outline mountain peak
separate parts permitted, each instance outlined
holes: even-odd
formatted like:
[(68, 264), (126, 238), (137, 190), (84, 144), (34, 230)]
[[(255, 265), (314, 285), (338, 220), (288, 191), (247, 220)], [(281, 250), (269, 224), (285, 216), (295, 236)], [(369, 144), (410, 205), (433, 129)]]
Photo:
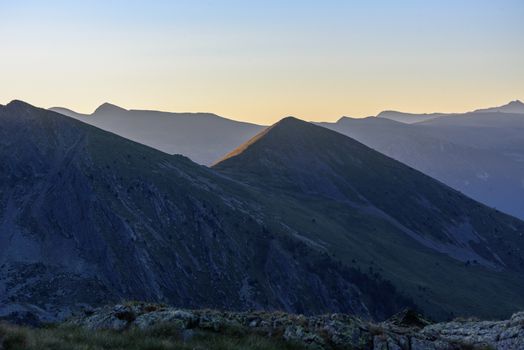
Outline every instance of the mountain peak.
[(350, 142), (356, 142), (336, 132), (293, 117), (286, 117), (261, 132), (231, 152), (214, 164), (214, 166), (218, 166), (225, 162), (229, 162), (230, 159), (240, 157), (242, 158), (247, 157), (254, 161), (257, 157), (259, 161), (267, 156), (273, 157), (277, 154), (287, 154), (295, 152), (299, 152), (301, 156), (318, 152), (328, 144), (331, 146), (332, 141), (341, 138)]
[(345, 116), (343, 116), (339, 118), (335, 123), (338, 123), (346, 121), (352, 119), (352, 118)]
[(283, 134), (292, 133), (292, 131), (298, 127), (305, 125), (309, 125), (311, 124), (291, 116), (289, 116), (282, 119), (273, 125), (268, 127), (256, 135), (246, 142), (227, 154), (222, 158), (217, 161), (214, 165), (217, 165), (222, 162), (230, 158), (236, 157), (260, 141), (265, 139), (269, 137), (271, 138), (274, 133)]
[(283, 118), (272, 126), (271, 127), (271, 128), (279, 126), (280, 127), (287, 126), (291, 126), (296, 124), (307, 123), (307, 122), (301, 120), (295, 117), (291, 116), (288, 116)]
[(106, 103), (101, 104), (94, 112), (93, 114), (102, 114), (109, 113), (122, 112), (126, 112), (127, 110), (123, 108), (113, 104), (105, 102)]
[(297, 118), (292, 116), (287, 116), (289, 117), (285, 117), (267, 128), (263, 131), (254, 137), (255, 138), (262, 134), (267, 134), (271, 132), (280, 131), (285, 130), (283, 131), (290, 132), (294, 131), (298, 128), (317, 128), (317, 126), (311, 123)]
[(6, 107), (10, 107), (27, 106), (31, 106), (31, 105), (24, 101), (15, 99), (15, 100), (10, 101), (6, 106)]
[(473, 112), (498, 112), (507, 113), (524, 114), (524, 103), (518, 99), (516, 99), (504, 105), (496, 107), (481, 109), (476, 110)]

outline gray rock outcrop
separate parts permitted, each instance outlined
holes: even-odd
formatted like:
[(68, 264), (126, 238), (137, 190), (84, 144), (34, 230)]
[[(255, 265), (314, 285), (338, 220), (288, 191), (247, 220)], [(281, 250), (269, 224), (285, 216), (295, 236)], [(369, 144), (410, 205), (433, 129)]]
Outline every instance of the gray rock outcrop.
[(349, 349), (398, 350), (434, 350), (487, 349), (515, 350), (524, 349), (524, 312), (515, 313), (510, 319), (501, 321), (455, 320), (451, 322), (437, 323), (432, 324), (414, 311), (407, 310), (382, 323), (371, 323), (350, 315), (342, 314), (329, 314), (317, 316), (307, 316), (276, 312), (255, 311), (251, 312), (227, 312), (211, 310), (183, 310), (175, 308), (143, 303), (134, 303), (90, 310), (68, 321), (67, 325), (79, 326), (91, 330), (108, 329), (118, 331), (124, 331), (135, 328), (146, 330), (155, 327), (173, 327), (180, 330), (182, 335), (197, 332), (221, 332), (231, 334), (255, 334), (282, 339), (312, 349)]

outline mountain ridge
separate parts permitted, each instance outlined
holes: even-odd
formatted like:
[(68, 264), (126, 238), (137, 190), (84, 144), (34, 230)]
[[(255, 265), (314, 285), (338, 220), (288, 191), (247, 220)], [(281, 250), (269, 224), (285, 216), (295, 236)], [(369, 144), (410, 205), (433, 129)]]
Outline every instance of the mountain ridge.
[(517, 99), (516, 99), (504, 105), (493, 107), (475, 110), (474, 112), (482, 112), (480, 113), (489, 112), (494, 112), (511, 113), (524, 114), (524, 103)]
[(52, 110), (72, 118), (77, 119), (105, 130), (170, 154), (182, 154), (203, 165), (210, 165), (233, 148), (247, 140), (263, 128), (259, 125), (237, 121), (221, 117), (212, 113), (176, 113), (147, 110), (129, 110), (110, 104), (102, 104), (91, 114), (82, 114), (58, 107), (53, 107)]
[(319, 125), (336, 131), (353, 138), (380, 152), (414, 168), (491, 207), (496, 208), (524, 220), (524, 188), (521, 181), (524, 176), (524, 167), (522, 161), (524, 145), (524, 118), (519, 114), (492, 112), (469, 113), (452, 117), (437, 118), (417, 123), (407, 124), (383, 118), (365, 118), (359, 119), (345, 118), (336, 123), (319, 123)]
[(105, 102), (95, 109), (95, 110), (92, 115), (102, 114), (111, 113), (120, 113), (127, 112), (128, 110), (111, 103)]
[(249, 188), (180, 156), (172, 156), (59, 114), (16, 101), (0, 111), (0, 186), (0, 319), (56, 321), (85, 306), (97, 306), (122, 300), (140, 300), (162, 302), (187, 307), (196, 306), (235, 310), (257, 309), (284, 310), (305, 313), (320, 313), (333, 310), (358, 314), (366, 318), (381, 318), (411, 303), (386, 281), (366, 274), (351, 266), (341, 264), (320, 250), (295, 237), (291, 232), (260, 210), (262, 204)]
[[(433, 261), (433, 253), (447, 256), (468, 266), (472, 263), (484, 271), (514, 271), (516, 280), (521, 278), (524, 261), (510, 257), (523, 249), (522, 222), (509, 216), (493, 210), (464, 196), (460, 193), (421, 173), (377, 152), (358, 142), (334, 131), (291, 118), (287, 119), (240, 147), (228, 157), (213, 166), (219, 172), (245, 183), (291, 208), (304, 208), (304, 217), (312, 217), (317, 225), (322, 225), (322, 230), (313, 225), (301, 232), (308, 239), (332, 248), (335, 255), (343, 261), (372, 259), (371, 269), (379, 268), (388, 279), (393, 274), (399, 290), (411, 290), (409, 278), (403, 282), (401, 275), (415, 273), (432, 292), (433, 298), (449, 298), (449, 288), (439, 291), (434, 282), (454, 284), (455, 292), (462, 288), (457, 280), (482, 277), (464, 276), (444, 282), (451, 276), (443, 275), (431, 265), (419, 266), (416, 272), (411, 269), (422, 261)], [(432, 262), (445, 270), (457, 272), (460, 268), (443, 266), (456, 263), (444, 260)], [(282, 209), (281, 217), (292, 219), (292, 214)], [(509, 241), (515, 242), (514, 252), (507, 252)], [(507, 220), (514, 223), (507, 226), (494, 223)], [(424, 254), (411, 262), (407, 261), (419, 253)], [(394, 260), (395, 255), (404, 257), (405, 261)], [(488, 224), (484, 217), (489, 217), (493, 224)], [(403, 241), (402, 246), (390, 243)], [(473, 299), (470, 288), (466, 294)], [(505, 232), (502, 241), (499, 236), (501, 232)]]
[(376, 115), (377, 118), (385, 118), (408, 124), (423, 122), (439, 118), (448, 117), (459, 117), (465, 115), (470, 115), (476, 113), (483, 113), (496, 112), (505, 113), (524, 114), (524, 104), (519, 100), (513, 100), (506, 104), (500, 106), (474, 110), (469, 112), (463, 112), (443, 113), (439, 112), (425, 113), (411, 113), (392, 110), (385, 110)]
[(208, 169), (184, 157), (170, 155), (64, 116), (18, 102), (0, 110), (0, 210), (0, 278), (0, 286), (10, 286), (0, 290), (0, 318), (43, 311), (42, 317), (62, 317), (83, 305), (99, 305), (125, 299), (165, 302), (185, 307), (209, 307), (231, 309), (281, 309), (298, 313), (347, 312), (378, 320), (407, 305), (414, 305), (436, 319), (450, 319), (455, 315), (504, 317), (524, 306), (522, 271), (523, 222), (486, 207), (344, 135), (289, 117), (269, 129), (242, 151)]

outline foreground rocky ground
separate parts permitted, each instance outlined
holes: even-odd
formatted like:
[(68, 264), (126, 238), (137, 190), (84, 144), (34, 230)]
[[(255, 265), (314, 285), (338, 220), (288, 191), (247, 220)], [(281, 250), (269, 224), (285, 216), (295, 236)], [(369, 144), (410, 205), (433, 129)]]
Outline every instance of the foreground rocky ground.
[(250, 312), (238, 313), (207, 310), (184, 310), (156, 305), (136, 303), (90, 310), (69, 321), (67, 325), (92, 331), (111, 330), (120, 332), (135, 331), (146, 331), (160, 327), (176, 330), (182, 340), (189, 340), (200, 332), (205, 332), (235, 336), (254, 335), (276, 340), (281, 344), (318, 349), (385, 349), (389, 350), (508, 349), (514, 350), (524, 349), (524, 312), (514, 314), (509, 320), (499, 321), (458, 320), (452, 322), (432, 324), (414, 312), (407, 310), (382, 323), (370, 323), (348, 315), (336, 314), (309, 317), (278, 312)]
[(297, 349), (326, 349), (418, 350), (491, 349), (524, 350), (524, 312), (514, 314), (509, 320), (499, 321), (458, 320), (451, 322), (432, 324), (413, 311), (407, 310), (382, 323), (371, 323), (349, 315), (333, 314), (318, 316), (293, 315), (281, 312), (224, 312), (213, 310), (185, 310), (153, 304), (130, 303), (85, 311), (62, 325), (28, 328), (0, 323), (0, 350), (91, 349), (124, 349), (128, 350), (179, 349), (203, 350), (208, 349), (250, 350)]

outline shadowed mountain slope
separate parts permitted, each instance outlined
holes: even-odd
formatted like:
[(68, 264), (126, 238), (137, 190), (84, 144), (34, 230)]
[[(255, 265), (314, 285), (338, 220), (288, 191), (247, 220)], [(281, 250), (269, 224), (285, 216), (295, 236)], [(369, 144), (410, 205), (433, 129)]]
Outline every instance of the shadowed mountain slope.
[(77, 113), (68, 109), (57, 107), (51, 108), (51, 110), (84, 122), (170, 154), (181, 154), (200, 164), (209, 165), (231, 149), (244, 142), (261, 130), (263, 128), (258, 125), (230, 120), (210, 113), (175, 113), (141, 110), (127, 110), (109, 103), (105, 103), (100, 106), (90, 115)]
[(181, 156), (172, 156), (47, 110), (39, 109), (18, 100), (0, 108), (0, 258), (0, 317), (30, 321), (36, 318), (51, 320), (66, 316), (83, 305), (93, 306), (126, 300), (150, 300), (185, 307), (207, 307), (236, 310), (249, 309), (274, 309), (308, 313), (346, 312), (374, 318), (383, 318), (411, 303), (386, 282), (333, 259), (324, 251), (311, 247), (269, 214), (261, 210), (262, 203), (248, 187), (226, 178)]
[(413, 301), (417, 307), (435, 318), (450, 318), (453, 314), (504, 317), (524, 306), (522, 267), (522, 222), (484, 207), (437, 182), (338, 133), (289, 118), (273, 126), (212, 169), (202, 167), (181, 156), (171, 156), (69, 118), (16, 101), (0, 109), (0, 316), (58, 318), (83, 305), (98, 305), (125, 299), (159, 301), (185, 307), (209, 307), (225, 309), (278, 309), (303, 313), (345, 312), (373, 318), (384, 318)]
[[(228, 155), (213, 168), (246, 184), (273, 198), (275, 215), (279, 215), (289, 227), (298, 228), (297, 234), (329, 251), (346, 263), (355, 262), (363, 269), (372, 272), (379, 272), (393, 281), (396, 287), (410, 295), (426, 312), (443, 317), (454, 313), (483, 313), (493, 297), (511, 309), (524, 302), (519, 295), (524, 291), (523, 278), (524, 264), (522, 253), (524, 247), (523, 222), (482, 205), (423, 174), (375, 151), (354, 140), (333, 131), (292, 118), (286, 118)], [(304, 225), (309, 218), (310, 224)]]
[[(349, 136), (384, 154), (402, 162), (435, 178), (471, 197), (487, 205), (524, 219), (524, 114), (517, 114), (523, 104), (517, 100), (502, 106), (466, 113), (446, 114), (442, 113), (412, 114), (385, 110), (375, 118), (354, 119), (342, 117), (337, 123), (318, 123)], [(147, 111), (128, 111), (120, 107), (105, 103), (91, 115), (84, 115), (62, 108), (52, 108), (58, 112), (89, 123), (166, 152), (183, 154), (202, 164), (208, 165), (262, 129), (256, 125), (235, 122), (209, 114), (167, 113)]]
[(381, 118), (371, 118), (359, 119), (343, 118), (335, 123), (319, 123), (319, 124), (353, 138), (382, 153), (417, 169), (439, 180), (476, 200), (515, 216), (524, 220), (524, 115), (504, 113), (471, 113), (449, 117), (444, 117), (409, 125)]

